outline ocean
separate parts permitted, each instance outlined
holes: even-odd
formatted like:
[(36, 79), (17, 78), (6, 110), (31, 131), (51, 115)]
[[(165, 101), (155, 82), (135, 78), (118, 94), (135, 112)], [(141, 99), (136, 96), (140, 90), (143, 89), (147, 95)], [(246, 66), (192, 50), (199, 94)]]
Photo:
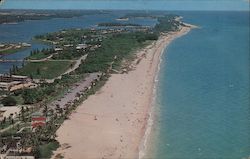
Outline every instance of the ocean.
[(154, 123), (150, 144), (149, 156), (158, 159), (245, 159), (250, 157), (250, 94), (249, 47), (249, 12), (178, 12), (184, 17), (184, 21), (197, 25), (201, 28), (193, 30), (186, 35), (177, 39), (169, 45), (163, 54), (157, 87), (156, 98), (154, 109), (155, 110)]

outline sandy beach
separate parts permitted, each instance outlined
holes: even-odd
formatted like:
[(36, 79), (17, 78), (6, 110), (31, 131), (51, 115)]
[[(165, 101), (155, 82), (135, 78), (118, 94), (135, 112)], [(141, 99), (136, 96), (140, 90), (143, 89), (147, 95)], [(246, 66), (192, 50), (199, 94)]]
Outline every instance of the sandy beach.
[(76, 111), (71, 115), (69, 120), (66, 120), (57, 132), (57, 139), (60, 143), (61, 147), (55, 152), (53, 158), (60, 155), (67, 159), (120, 159), (134, 159), (139, 158), (139, 151), (142, 147), (145, 132), (152, 104), (153, 90), (158, 70), (158, 66), (160, 62), (161, 55), (164, 51), (167, 45), (176, 38), (188, 33), (192, 27), (184, 27), (179, 31), (162, 35), (156, 42), (137, 52), (137, 58), (133, 63), (135, 69), (125, 74), (112, 74), (106, 84), (96, 94), (91, 96), (78, 107)]

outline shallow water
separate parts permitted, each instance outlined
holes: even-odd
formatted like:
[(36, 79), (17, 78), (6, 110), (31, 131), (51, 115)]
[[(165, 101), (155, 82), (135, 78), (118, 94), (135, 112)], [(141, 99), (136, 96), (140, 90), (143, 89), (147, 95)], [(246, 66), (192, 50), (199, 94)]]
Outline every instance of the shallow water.
[[(106, 14), (101, 14), (87, 15), (79, 17), (69, 18), (57, 18), (46, 20), (29, 20), (15, 24), (0, 24), (0, 43), (13, 43), (24, 42), (31, 43), (32, 47), (22, 51), (20, 51), (14, 54), (8, 55), (1, 58), (8, 59), (22, 59), (30, 55), (30, 51), (34, 49), (40, 49), (49, 47), (50, 46), (33, 41), (32, 38), (36, 35), (45, 34), (45, 33), (58, 31), (63, 29), (78, 28), (87, 28), (96, 27), (97, 24), (103, 22), (114, 22), (118, 18), (122, 16), (128, 12), (125, 11), (116, 11)], [(125, 23), (132, 23), (149, 26), (154, 26), (157, 20), (149, 18), (133, 18)], [(0, 73), (7, 73), (12, 66), (15, 65), (21, 66), (22, 62), (10, 62), (6, 63), (0, 63)]]
[(250, 85), (249, 78), (249, 12), (180, 12), (186, 22), (198, 25), (202, 28), (193, 30), (188, 34), (176, 40), (167, 48), (166, 52), (163, 56), (157, 92), (157, 99), (155, 109), (157, 113), (155, 121), (154, 130), (155, 140), (151, 143), (151, 147), (154, 151), (154, 157), (158, 159), (239, 159), (250, 157), (250, 97), (249, 90)]

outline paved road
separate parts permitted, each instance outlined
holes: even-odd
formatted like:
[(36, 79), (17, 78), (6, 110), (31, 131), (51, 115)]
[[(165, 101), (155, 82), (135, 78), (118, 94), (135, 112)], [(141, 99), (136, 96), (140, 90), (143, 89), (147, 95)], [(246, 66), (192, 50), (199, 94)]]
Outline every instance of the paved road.
[(80, 66), (81, 62), (85, 60), (87, 58), (88, 54), (87, 54), (83, 56), (77, 60), (76, 61), (75, 65), (71, 68), (68, 69), (63, 75), (67, 74), (75, 70)]
[[(70, 68), (65, 72), (61, 75), (52, 79), (43, 79), (48, 83), (53, 83), (55, 79), (61, 79), (62, 77), (62, 75), (69, 74), (69, 73), (74, 71), (80, 66), (81, 62), (85, 60), (87, 58), (88, 54), (87, 54), (83, 56), (77, 60), (72, 60), (70, 61), (74, 61), (76, 62), (74, 66), (71, 68)], [(33, 79), (34, 82), (39, 83), (40, 79)], [(60, 60), (54, 60), (56, 61), (60, 61)], [(62, 61), (64, 60), (61, 60), (61, 62)], [(71, 60), (66, 60), (69, 61)], [(50, 61), (52, 61), (51, 59)]]
[(85, 87), (87, 87), (91, 86), (91, 84), (94, 80), (100, 78), (97, 76), (102, 74), (100, 73), (90, 73), (92, 74), (88, 74), (88, 75), (85, 79), (80, 82), (76, 83), (74, 87), (73, 87), (60, 99), (51, 103), (49, 107), (52, 108), (56, 108), (56, 105), (58, 105), (62, 108), (64, 108), (67, 103), (72, 101), (77, 98), (76, 97), (77, 93), (79, 93), (85, 89)]
[[(55, 101), (48, 105), (49, 108), (55, 109), (56, 107), (56, 105), (58, 105), (62, 108), (64, 108), (66, 104), (72, 101), (77, 98), (76, 95), (82, 91), (84, 91), (85, 87), (87, 87), (91, 86), (92, 82), (99, 78), (101, 74), (102, 73), (90, 73), (92, 74), (88, 74), (87, 77), (83, 80), (75, 84), (74, 85), (73, 87), (69, 89), (67, 93), (60, 99)], [(20, 121), (19, 121), (14, 124), (15, 125), (10, 125), (10, 126), (1, 130), (0, 129), (0, 133), (2, 133), (8, 130), (21, 123)]]

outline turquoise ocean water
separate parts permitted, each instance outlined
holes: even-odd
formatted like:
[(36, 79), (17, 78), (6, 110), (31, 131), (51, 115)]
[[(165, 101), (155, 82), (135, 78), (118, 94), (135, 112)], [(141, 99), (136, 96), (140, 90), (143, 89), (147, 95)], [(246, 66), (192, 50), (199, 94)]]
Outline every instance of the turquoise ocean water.
[(153, 132), (156, 136), (155, 141), (151, 145), (154, 150), (154, 158), (159, 159), (237, 159), (248, 158), (250, 155), (250, 104), (249, 55), (249, 12), (180, 12), (185, 21), (199, 26), (202, 28), (193, 30), (188, 34), (174, 41), (167, 49), (162, 60), (156, 99), (156, 114)]

